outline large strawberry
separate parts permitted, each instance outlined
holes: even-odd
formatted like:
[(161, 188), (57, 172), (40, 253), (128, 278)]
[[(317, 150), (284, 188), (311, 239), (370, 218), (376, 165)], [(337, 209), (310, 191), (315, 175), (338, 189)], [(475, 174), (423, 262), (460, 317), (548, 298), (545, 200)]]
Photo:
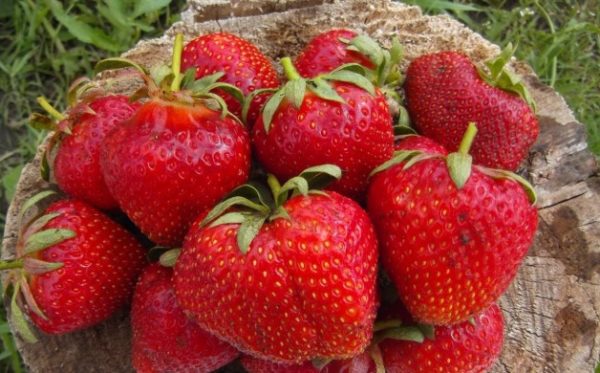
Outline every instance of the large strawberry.
[(283, 58), (282, 63), (289, 79), (288, 83), (272, 96), (265, 106), (264, 110), (253, 129), (253, 139), (257, 157), (267, 170), (279, 178), (286, 180), (298, 174), (307, 167), (325, 163), (332, 163), (341, 167), (344, 173), (342, 179), (332, 185), (331, 189), (350, 197), (360, 199), (366, 190), (368, 183), (368, 176), (372, 169), (392, 156), (393, 150), (393, 134), (391, 117), (385, 98), (365, 77), (348, 70), (336, 70), (330, 74), (307, 80), (301, 78), (288, 58)]
[[(182, 71), (192, 68), (196, 68), (196, 77), (198, 78), (217, 73), (223, 74), (219, 80), (233, 85), (241, 90), (244, 95), (248, 95), (254, 91), (260, 89), (277, 87), (279, 83), (276, 71), (268, 59), (255, 45), (244, 39), (232, 34), (224, 32), (219, 32), (199, 36), (188, 43), (183, 50), (182, 59)], [(255, 97), (252, 101), (245, 121), (250, 128), (255, 121), (268, 96), (263, 94)], [(224, 99), (232, 113), (242, 119), (242, 107), (239, 102), (226, 92), (220, 91), (219, 93)]]
[[(80, 201), (74, 200), (60, 200), (51, 204), (42, 215), (24, 226), (17, 243), (15, 261), (2, 262), (1, 269), (14, 268), (8, 277), (14, 286), (11, 310), (18, 329), (27, 340), (36, 340), (24, 321), (23, 314), (17, 305), (21, 293), (27, 305), (27, 311), (34, 324), (43, 331), (50, 334), (61, 334), (86, 328), (105, 320), (128, 301), (133, 290), (136, 279), (145, 264), (145, 251), (133, 235), (99, 211)], [(34, 197), (22, 207), (23, 211), (42, 198), (49, 196), (52, 192), (42, 192)]]
[(176, 301), (172, 283), (172, 269), (164, 267), (158, 264), (154, 264), (147, 267), (143, 272), (136, 286), (133, 301), (131, 315), (132, 335), (132, 360), (134, 368), (140, 373), (193, 372), (210, 372), (227, 364), (238, 356), (237, 350), (203, 330), (186, 317)]
[(398, 290), (401, 299), (416, 320), (433, 324), (450, 324), (462, 321), (486, 308), (505, 291), (533, 240), (537, 224), (537, 212), (533, 203), (535, 195), (531, 186), (522, 178), (509, 172), (472, 165), (468, 150), (476, 130), (471, 124), (458, 153), (446, 155), (408, 150), (399, 152), (397, 156), (377, 169), (370, 185), (368, 196), (368, 210), (377, 230), (381, 246), (382, 262)]
[[(246, 128), (234, 118), (228, 115), (227, 108), (222, 99), (206, 89), (221, 88), (236, 93), (235, 87), (217, 82), (214, 75), (195, 82), (192, 76), (179, 74), (179, 55), (182, 39), (178, 37), (174, 54), (173, 75), (167, 75), (159, 86), (149, 80), (140, 66), (117, 59), (101, 63), (100, 69), (104, 66), (111, 67), (118, 63), (124, 66), (134, 66), (144, 74), (150, 99), (143, 104), (134, 116), (120, 126), (105, 139), (101, 163), (106, 184), (124, 212), (155, 243), (168, 246), (180, 245), (186, 232), (193, 221), (201, 212), (210, 208), (225, 195), (248, 178), (250, 163), (250, 149), (249, 138)], [(213, 100), (221, 106), (222, 111), (216, 111), (208, 107), (199, 97)]]
[[(353, 201), (334, 192), (309, 192), (310, 186), (321, 182), (326, 173), (340, 177), (340, 169), (332, 165), (311, 168), (281, 186), (272, 175), (267, 178), (274, 194), (271, 198), (252, 185), (242, 187), (229, 199), (216, 206), (203, 221), (194, 224), (187, 236), (175, 268), (174, 284), (177, 298), (182, 308), (202, 327), (232, 344), (245, 353), (279, 362), (298, 363), (315, 358), (347, 358), (362, 352), (370, 340), (377, 304), (375, 281), (377, 269), (377, 243), (373, 228), (365, 212)], [(223, 211), (231, 211), (219, 217)]]
[(527, 155), (529, 149), (536, 139), (539, 131), (537, 118), (534, 113), (534, 103), (523, 83), (503, 66), (509, 61), (514, 49), (509, 45), (497, 58), (487, 63), (490, 73), (486, 73), (477, 69), (467, 56), (459, 52), (449, 51), (422, 56), (411, 62), (406, 75), (405, 90), (407, 105), (414, 126), (420, 134), (430, 137), (451, 151), (456, 151), (469, 122), (476, 122), (481, 133), (474, 143), (471, 152), (476, 163), (490, 167), (511, 170), (515, 170)]
[(32, 118), (34, 125), (41, 123), (45, 120), (56, 133), (50, 141), (49, 148), (46, 154), (54, 156), (53, 169), (55, 179), (60, 189), (71, 196), (82, 200), (98, 208), (105, 209), (115, 209), (119, 206), (110, 194), (104, 180), (100, 166), (100, 151), (102, 143), (107, 134), (123, 121), (131, 117), (140, 104), (130, 102), (128, 96), (118, 95), (106, 95), (100, 97), (96, 96), (85, 98), (71, 107), (66, 116), (58, 112), (50, 106), (44, 98), (38, 99), (42, 105), (59, 123), (52, 121), (34, 114)]

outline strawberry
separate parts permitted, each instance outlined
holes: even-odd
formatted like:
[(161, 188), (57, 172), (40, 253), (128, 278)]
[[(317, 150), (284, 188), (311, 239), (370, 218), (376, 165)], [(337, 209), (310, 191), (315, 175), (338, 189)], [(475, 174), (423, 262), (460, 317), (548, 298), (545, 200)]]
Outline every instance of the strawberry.
[[(421, 337), (421, 342), (391, 338), (385, 339), (378, 343), (386, 373), (448, 372), (483, 373), (490, 369), (499, 356), (502, 348), (504, 323), (502, 312), (497, 305), (493, 304), (471, 320), (450, 326), (435, 327), (435, 336), (431, 339)], [(394, 330), (383, 330), (383, 334), (394, 335)]]
[(447, 155), (448, 153), (444, 147), (440, 145), (436, 142), (428, 138), (423, 136), (413, 135), (407, 136), (402, 136), (400, 140), (394, 145), (394, 151), (407, 150), (419, 150), (428, 153), (432, 154), (436, 154)]
[[(232, 34), (224, 32), (218, 32), (200, 36), (189, 42), (182, 51), (182, 71), (192, 68), (196, 68), (196, 77), (200, 78), (211, 74), (222, 73), (220, 81), (234, 85), (241, 90), (244, 95), (248, 95), (257, 89), (276, 88), (279, 84), (277, 73), (268, 59), (255, 45), (244, 39)], [(262, 107), (268, 98), (268, 95), (258, 95), (251, 102), (246, 122), (250, 128), (259, 114)], [(242, 119), (242, 106), (230, 95), (224, 92), (219, 92), (227, 104), (231, 112)]]
[(310, 188), (329, 174), (340, 178), (341, 170), (330, 164), (309, 169), (281, 186), (271, 174), (268, 179), (274, 197), (266, 196), (260, 187), (247, 185), (237, 190), (231, 198), (220, 203), (200, 222), (194, 224), (186, 237), (181, 254), (175, 266), (174, 284), (177, 299), (182, 308), (202, 327), (248, 354), (281, 363), (298, 363), (315, 358), (347, 358), (362, 352), (370, 340), (377, 304), (375, 283), (377, 267), (377, 241), (371, 224), (366, 214), (357, 203), (334, 192), (309, 192)]
[(154, 264), (147, 267), (143, 272), (136, 286), (133, 301), (131, 315), (131, 323), (133, 332), (132, 343), (132, 360), (134, 368), (140, 373), (178, 372), (210, 372), (227, 364), (236, 358), (239, 353), (234, 348), (203, 330), (186, 317), (176, 301), (172, 283), (172, 269), (164, 267), (158, 264)]
[[(45, 99), (39, 98), (40, 103), (60, 122), (52, 124), (51, 129), (57, 130), (51, 141), (46, 157), (55, 150), (53, 169), (56, 181), (61, 190), (73, 197), (84, 201), (98, 208), (108, 210), (118, 208), (118, 204), (110, 194), (104, 180), (100, 167), (100, 151), (102, 143), (107, 134), (123, 121), (132, 116), (140, 105), (136, 103), (130, 103), (127, 96), (119, 95), (108, 95), (83, 100), (72, 107), (67, 116), (58, 112), (50, 106)], [(41, 117), (34, 115), (34, 121), (40, 121)], [(58, 149), (54, 147), (58, 142)]]
[[(170, 83), (155, 84), (147, 78), (145, 70), (129, 61), (126, 66), (134, 65), (146, 77), (149, 100), (142, 105), (134, 116), (120, 126), (105, 139), (101, 162), (104, 177), (108, 187), (122, 209), (137, 226), (155, 243), (167, 246), (179, 246), (192, 221), (202, 212), (210, 208), (220, 199), (233, 189), (247, 180), (250, 166), (250, 149), (249, 138), (246, 128), (234, 118), (228, 115), (227, 107), (221, 98), (203, 88), (207, 84), (214, 88), (222, 88), (236, 93), (235, 87), (214, 81), (215, 77), (206, 77), (204, 81), (195, 81), (188, 75), (182, 77), (179, 73), (179, 54), (174, 52), (173, 76), (164, 78)], [(221, 106), (222, 111), (213, 110), (196, 97), (203, 97), (211, 99)], [(110, 66), (114, 64), (104, 62), (99, 67)], [(179, 48), (182, 41), (178, 36)], [(180, 90), (180, 83), (185, 89)]]
[(434, 324), (451, 324), (463, 321), (486, 308), (502, 294), (510, 283), (533, 240), (537, 224), (534, 189), (522, 178), (507, 171), (489, 169), (479, 166), (472, 167), (468, 150), (477, 128), (471, 124), (458, 152), (447, 155), (417, 151), (403, 151), (374, 171), (368, 194), (368, 210), (376, 228), (381, 245), (382, 263), (395, 285), (403, 302), (417, 321)]
[(358, 51), (349, 49), (349, 41), (358, 36), (356, 32), (345, 29), (333, 29), (316, 36), (308, 43), (296, 58), (294, 64), (298, 69), (300, 75), (307, 78), (311, 78), (324, 73), (328, 73), (345, 64), (352, 63), (357, 63), (369, 68), (375, 67), (368, 57)]
[(507, 71), (503, 66), (509, 61), (514, 49), (509, 45), (499, 57), (487, 63), (491, 74), (479, 71), (468, 57), (459, 52), (449, 51), (422, 56), (411, 62), (406, 75), (405, 90), (408, 110), (416, 130), (421, 134), (438, 142), (450, 151), (456, 151), (469, 122), (475, 122), (481, 133), (474, 142), (471, 153), (475, 162), (488, 167), (515, 170), (527, 155), (539, 132), (538, 121), (534, 113), (535, 105), (523, 83), (515, 76)]
[[(108, 318), (128, 301), (138, 275), (145, 264), (145, 251), (133, 235), (94, 208), (78, 200), (67, 199), (53, 202), (40, 217), (25, 225), (18, 240), (16, 251), (17, 260), (1, 263), (0, 268), (14, 268), (9, 276), (15, 288), (11, 306), (12, 314), (21, 333), (27, 340), (36, 340), (24, 322), (23, 313), (18, 309), (17, 302), (21, 293), (27, 304), (27, 311), (32, 322), (42, 331), (49, 334), (62, 334), (90, 327)], [(51, 192), (43, 192), (32, 198), (34, 202), (51, 194)], [(27, 210), (33, 203), (29, 202), (21, 210)]]
[(341, 167), (344, 172), (342, 179), (332, 185), (331, 189), (350, 197), (359, 199), (365, 193), (368, 183), (368, 176), (372, 169), (392, 156), (393, 150), (393, 133), (390, 114), (384, 96), (363, 76), (347, 70), (337, 70), (330, 74), (306, 81), (300, 77), (288, 58), (283, 58), (282, 63), (290, 81), (266, 103), (263, 114), (254, 126), (252, 135), (257, 158), (266, 169), (280, 179), (287, 180), (308, 167), (330, 162)]

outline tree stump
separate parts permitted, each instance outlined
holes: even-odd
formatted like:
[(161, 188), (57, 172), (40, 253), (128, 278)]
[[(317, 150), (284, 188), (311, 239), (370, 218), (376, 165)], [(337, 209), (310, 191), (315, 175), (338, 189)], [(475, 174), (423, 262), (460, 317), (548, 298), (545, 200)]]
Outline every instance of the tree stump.
[[(506, 320), (504, 353), (492, 372), (592, 372), (600, 353), (600, 182), (596, 159), (587, 149), (584, 126), (578, 123), (562, 98), (550, 88), (541, 83), (530, 68), (514, 60), (511, 66), (523, 76), (538, 104), (541, 133), (520, 172), (534, 183), (538, 193), (540, 222), (535, 242), (524, 262), (515, 281), (500, 301)], [(147, 66), (170, 58), (172, 40), (177, 32), (183, 32), (187, 40), (199, 34), (221, 30), (235, 33), (255, 43), (274, 61), (287, 54), (294, 54), (314, 35), (329, 28), (344, 27), (362, 31), (385, 43), (394, 35), (398, 35), (405, 48), (404, 69), (410, 60), (422, 54), (451, 49), (463, 51), (479, 64), (499, 52), (499, 48), (447, 16), (423, 16), (419, 8), (383, 0), (366, 2), (357, 0), (275, 0), (189, 0), (189, 7), (182, 15), (182, 21), (177, 23), (160, 38), (141, 42), (124, 55)], [(38, 334), (40, 342), (28, 345), (17, 337), (18, 348), (31, 372), (131, 372), (129, 315), (125, 309), (110, 320), (92, 329), (57, 337)], [(40, 149), (34, 161), (25, 167), (17, 188), (17, 192), (8, 212), (2, 255), (7, 259), (13, 255), (19, 223), (15, 218), (24, 200), (47, 185), (39, 178)], [(240, 371), (238, 366), (227, 371)]]

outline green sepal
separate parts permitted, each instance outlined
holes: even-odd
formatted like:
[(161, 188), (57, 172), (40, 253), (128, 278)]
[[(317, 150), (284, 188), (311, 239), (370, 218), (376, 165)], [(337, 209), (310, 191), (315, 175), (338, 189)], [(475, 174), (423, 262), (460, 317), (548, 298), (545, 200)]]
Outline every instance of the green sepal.
[(258, 233), (259, 233), (260, 229), (266, 220), (269, 214), (248, 214), (245, 220), (241, 224), (238, 230), (236, 238), (238, 246), (242, 254), (246, 254), (248, 250), (251, 243)]
[(242, 106), (242, 119), (244, 123), (248, 123), (248, 114), (250, 106), (253, 101), (258, 95), (268, 93), (273, 93), (278, 91), (278, 89), (274, 88), (265, 88), (263, 89), (258, 89), (253, 91), (248, 95), (245, 98), (244, 102)]
[(467, 320), (472, 326), (476, 327), (477, 326), (474, 316), (473, 318), (472, 316), (467, 319)]
[(375, 87), (371, 81), (364, 76), (358, 73), (346, 70), (339, 70), (329, 73), (324, 77), (329, 80), (340, 81), (349, 83), (353, 84), (366, 91), (372, 96), (376, 96)]
[(342, 172), (340, 167), (332, 164), (324, 164), (321, 165), (310, 167), (301, 172), (301, 174), (288, 180), (280, 189), (277, 193), (276, 202), (276, 206), (282, 206), (287, 199), (290, 191), (292, 192), (292, 196), (299, 194), (306, 196), (312, 190), (322, 188), (333, 181), (341, 179)]
[(241, 224), (246, 220), (248, 213), (236, 211), (232, 212), (226, 213), (220, 216), (210, 223), (209, 227), (212, 227), (220, 225), (229, 224)]
[(28, 122), (29, 126), (37, 130), (43, 130), (50, 131), (55, 130), (57, 126), (56, 121), (52, 118), (44, 114), (38, 113), (33, 113), (28, 117)]
[(40, 166), (40, 174), (41, 178), (46, 182), (49, 182), (50, 178), (50, 170), (51, 170), (48, 159), (48, 152), (47, 150), (43, 152), (41, 161)]
[(203, 93), (199, 96), (209, 99), (211, 99), (217, 104), (216, 108), (211, 107), (210, 103), (206, 103), (208, 107), (217, 111), (221, 111), (221, 119), (223, 119), (229, 115), (233, 116), (228, 110), (227, 104), (226, 103), (222, 97), (216, 94), (212, 93)]
[(214, 207), (201, 222), (201, 226), (205, 226), (219, 216), (220, 216), (227, 210), (235, 206), (243, 206), (256, 211), (260, 213), (269, 213), (269, 207), (261, 204), (256, 203), (252, 201), (247, 198), (239, 196), (233, 196), (221, 202)]
[(236, 196), (244, 197), (252, 201), (254, 201), (262, 205), (267, 206), (272, 203), (272, 199), (268, 189), (263, 184), (256, 182), (251, 181), (245, 184), (239, 186), (229, 193), (225, 198), (226, 199)]
[(425, 154), (421, 151), (417, 150), (404, 150), (395, 152), (392, 158), (373, 169), (369, 175), (370, 178), (377, 173), (378, 173), (392, 167), (409, 159), (420, 154)]
[(408, 134), (406, 133), (397, 133), (396, 131), (396, 127), (398, 127), (402, 129), (409, 128), (412, 133), (416, 134), (415, 130), (411, 128), (411, 123), (409, 114), (407, 110), (403, 105), (399, 105), (398, 108), (399, 113), (398, 114), (398, 119), (396, 124), (394, 127), (394, 133), (397, 135), (404, 134)]
[(181, 252), (181, 249), (172, 249), (163, 253), (159, 258), (159, 262), (161, 266), (170, 268), (174, 267), (177, 260)]
[(24, 254), (28, 254), (39, 251), (51, 246), (62, 242), (68, 239), (75, 237), (75, 232), (71, 230), (65, 229), (60, 229), (53, 228), (41, 231), (31, 234), (27, 239), (25, 243)]
[(273, 117), (275, 114), (286, 95), (285, 94), (285, 90), (282, 89), (274, 93), (269, 99), (264, 106), (262, 114), (263, 124), (266, 133), (268, 133), (270, 129), (271, 124)]
[(537, 202), (537, 195), (535, 190), (533, 186), (525, 179), (521, 176), (515, 173), (505, 170), (497, 169), (493, 169), (485, 167), (480, 166), (476, 166), (479, 171), (486, 175), (495, 179), (507, 179), (514, 180), (522, 186), (532, 205), (535, 205)]
[(21, 220), (25, 213), (32, 207), (40, 201), (51, 195), (56, 194), (56, 192), (52, 190), (48, 190), (37, 193), (33, 196), (24, 202), (22, 206), (18, 216), (18, 220)]
[(316, 77), (308, 82), (309, 87), (310, 91), (319, 97), (326, 100), (340, 103), (344, 104), (345, 102), (344, 100), (330, 84), (324, 78), (320, 77)]
[(26, 226), (26, 229), (24, 235), (26, 237), (30, 236), (33, 233), (37, 232), (51, 220), (61, 215), (62, 214), (58, 212), (55, 212), (51, 213), (45, 214), (34, 220)]
[(158, 86), (167, 88), (171, 84), (172, 80), (172, 71), (168, 66), (163, 64), (152, 66), (149, 73), (151, 78)]
[(373, 332), (377, 332), (388, 329), (395, 328), (399, 327), (403, 325), (402, 321), (397, 319), (391, 319), (393, 320), (377, 321), (374, 325)]
[(53, 271), (64, 266), (64, 263), (58, 262), (49, 262), (30, 257), (25, 257), (23, 260), (23, 268), (27, 274), (41, 274)]
[(68, 89), (66, 97), (67, 104), (72, 107), (72, 106), (76, 105), (82, 91), (85, 91), (95, 84), (87, 77), (83, 76), (76, 79), (71, 83)]
[(309, 187), (307, 180), (300, 176), (296, 176), (288, 180), (281, 188), (278, 194), (277, 201), (277, 205), (280, 206), (288, 199), (288, 195), (291, 190), (292, 192), (292, 196), (299, 194), (306, 196), (308, 195)]
[(182, 77), (181, 85), (185, 88), (186, 87), (190, 84), (195, 81), (197, 69), (194, 67), (192, 67), (187, 69), (184, 73)]
[(33, 333), (28, 324), (25, 318), (24, 314), (20, 308), (17, 301), (17, 297), (20, 291), (20, 284), (21, 283), (17, 282), (14, 287), (10, 306), (12, 319), (14, 324), (17, 331), (23, 338), (26, 342), (31, 343), (35, 343), (38, 341), (36, 337)]
[(204, 76), (201, 78), (187, 83), (184, 88), (193, 92), (202, 92), (207, 91), (208, 87), (216, 83), (219, 79), (226, 74), (223, 72), (216, 72), (216, 73), (209, 75)]
[(375, 364), (376, 369), (376, 373), (386, 373), (386, 371), (383, 356), (378, 344), (371, 344), (368, 348), (369, 355), (372, 359)]
[(94, 75), (104, 71), (109, 70), (128, 68), (133, 68), (145, 76), (149, 75), (148, 74), (147, 70), (140, 65), (131, 60), (124, 58), (117, 57), (113, 58), (108, 58), (100, 61), (95, 65), (94, 70)]
[(506, 91), (514, 93), (523, 99), (531, 108), (535, 112), (537, 111), (537, 107), (535, 101), (519, 76), (509, 71), (505, 66), (509, 63), (517, 48), (516, 46), (513, 47), (512, 43), (508, 43), (498, 56), (485, 62), (485, 64), (490, 72), (488, 73), (478, 68), (478, 72), (481, 78), (491, 85)]
[(446, 159), (449, 175), (458, 189), (462, 188), (468, 180), (471, 174), (472, 166), (472, 156), (469, 154), (465, 154), (456, 152), (448, 155)]
[(435, 340), (435, 328), (433, 325), (429, 324), (417, 324), (417, 326), (426, 338), (430, 340)]
[(223, 82), (216, 82), (207, 87), (207, 91), (209, 92), (216, 89), (220, 89), (224, 91), (230, 95), (235, 99), (241, 104), (243, 104), (245, 100), (245, 97), (241, 90), (235, 86), (231, 84)]
[(287, 100), (289, 102), (297, 108), (301, 108), (300, 107), (304, 99), (306, 88), (306, 80), (302, 79), (298, 79), (296, 80), (292, 80), (287, 82), (283, 88), (285, 92), (285, 97)]
[(362, 34), (358, 35), (349, 41), (347, 49), (358, 52), (362, 54), (366, 57), (376, 66), (378, 66), (382, 64), (384, 57), (382, 49), (379, 44), (367, 35)]
[(289, 214), (286, 209), (282, 206), (278, 206), (274, 211), (269, 217), (269, 221), (272, 221), (281, 218), (286, 220), (291, 221), (291, 218)]
[(409, 341), (420, 343), (424, 341), (425, 337), (423, 333), (418, 326), (402, 326), (401, 327), (388, 329), (382, 332), (382, 339), (389, 339)]

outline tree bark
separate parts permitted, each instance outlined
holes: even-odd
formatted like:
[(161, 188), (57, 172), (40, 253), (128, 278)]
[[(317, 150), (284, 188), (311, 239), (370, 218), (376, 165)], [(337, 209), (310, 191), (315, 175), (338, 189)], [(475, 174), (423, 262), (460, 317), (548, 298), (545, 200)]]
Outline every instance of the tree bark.
[[(492, 372), (592, 372), (600, 353), (600, 181), (596, 159), (587, 149), (584, 126), (578, 123), (562, 98), (550, 88), (541, 83), (529, 67), (514, 60), (511, 66), (523, 76), (538, 104), (541, 130), (539, 138), (519, 172), (533, 182), (538, 193), (540, 222), (535, 242), (519, 271), (518, 276), (500, 302), (506, 318), (506, 340), (502, 356)], [(392, 35), (398, 35), (405, 48), (404, 69), (410, 60), (422, 54), (451, 49), (463, 51), (479, 64), (499, 52), (499, 48), (447, 16), (423, 16), (418, 8), (387, 1), (265, 0), (190, 0), (188, 9), (182, 14), (182, 21), (177, 23), (160, 38), (141, 42), (124, 56), (148, 66), (170, 59), (172, 37), (182, 31), (188, 40), (198, 34), (221, 30), (235, 33), (254, 42), (273, 60), (289, 54), (294, 55), (314, 35), (329, 28), (344, 27), (366, 32), (386, 44)], [(130, 361), (130, 333), (127, 309), (93, 329), (58, 337), (46, 336), (38, 332), (40, 342), (28, 345), (18, 338), (17, 343), (26, 364), (32, 372), (132, 372)], [(39, 178), (40, 149), (34, 161), (25, 167), (18, 185), (16, 195), (8, 211), (2, 254), (5, 258), (13, 256), (19, 224), (15, 217), (24, 200), (48, 185)], [(113, 89), (130, 91), (136, 82), (129, 82)], [(227, 371), (240, 371), (238, 366)]]

